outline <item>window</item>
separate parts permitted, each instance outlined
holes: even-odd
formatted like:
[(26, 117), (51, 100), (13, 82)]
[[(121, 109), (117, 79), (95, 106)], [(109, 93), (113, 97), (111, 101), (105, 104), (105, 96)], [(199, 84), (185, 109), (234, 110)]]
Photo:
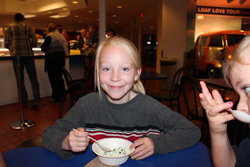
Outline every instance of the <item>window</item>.
[(201, 41), (200, 44), (201, 42), (201, 47), (206, 45), (207, 37), (208, 36), (203, 36), (205, 37), (201, 37)]
[(245, 36), (246, 35), (238, 35), (231, 34), (227, 35), (227, 38), (228, 46), (231, 46), (235, 44), (240, 42)]
[(212, 47), (223, 47), (223, 35), (215, 35), (210, 37), (210, 41), (209, 46)]

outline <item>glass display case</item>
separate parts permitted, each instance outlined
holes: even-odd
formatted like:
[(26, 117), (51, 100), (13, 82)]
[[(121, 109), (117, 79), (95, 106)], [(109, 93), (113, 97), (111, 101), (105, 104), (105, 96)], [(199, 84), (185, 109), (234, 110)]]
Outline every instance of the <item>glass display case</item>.
[[(4, 38), (0, 38), (0, 57), (5, 57), (10, 56), (9, 50), (8, 49), (4, 47)], [(45, 53), (41, 51), (41, 45), (43, 44), (44, 40), (45, 39), (38, 39), (37, 47), (35, 48), (33, 48), (34, 54), (36, 56), (44, 56), (45, 54)]]

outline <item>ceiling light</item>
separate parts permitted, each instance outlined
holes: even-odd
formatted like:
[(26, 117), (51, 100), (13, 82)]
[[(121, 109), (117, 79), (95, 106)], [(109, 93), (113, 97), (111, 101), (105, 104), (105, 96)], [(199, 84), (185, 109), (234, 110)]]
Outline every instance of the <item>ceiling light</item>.
[(56, 18), (54, 19), (61, 18), (61, 16), (57, 15), (53, 15), (48, 17), (52, 18)]
[(62, 8), (67, 6), (67, 4), (66, 3), (62, 1), (57, 1), (59, 2), (52, 3), (45, 5), (44, 5), (37, 9), (39, 10), (36, 11), (40, 12), (52, 10)]
[(26, 14), (23, 16), (26, 18), (32, 18), (37, 16), (38, 15)]
[(114, 18), (118, 16), (115, 14), (111, 16), (114, 17)]
[(64, 12), (65, 11), (69, 10), (67, 8), (63, 8)]
[(72, 4), (78, 4), (78, 1), (72, 1)]
[(68, 17), (65, 15), (53, 15), (48, 17), (53, 18), (57, 18), (55, 19), (59, 18)]
[(203, 15), (199, 15), (198, 14), (197, 19), (202, 20), (200, 19), (204, 19), (204, 16)]
[(70, 12), (63, 12), (61, 13), (57, 14), (59, 15), (54, 15), (48, 17), (52, 18), (62, 18), (66, 17), (70, 15)]
[(120, 5), (118, 5), (117, 8), (120, 9), (123, 7)]

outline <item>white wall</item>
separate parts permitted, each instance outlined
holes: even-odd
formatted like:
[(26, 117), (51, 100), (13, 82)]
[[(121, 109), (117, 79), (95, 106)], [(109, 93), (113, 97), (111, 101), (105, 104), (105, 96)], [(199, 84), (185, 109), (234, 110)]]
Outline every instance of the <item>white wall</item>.
[[(187, 0), (163, 0), (162, 9), (162, 16), (161, 35), (160, 39), (161, 38), (159, 42), (162, 42), (162, 48), (160, 48), (163, 52), (162, 56), (165, 57), (176, 58), (177, 60), (177, 67), (183, 66), (184, 55), (186, 48), (186, 43), (187, 15)], [(162, 55), (158, 55), (156, 56), (160, 56)]]
[(194, 40), (196, 40), (199, 35), (203, 33), (215, 31), (226, 30), (240, 30), (241, 28), (242, 22), (242, 18), (238, 17), (226, 16), (219, 16), (205, 15), (201, 15), (197, 14), (196, 16), (195, 31), (195, 36)]
[[(158, 42), (157, 51), (157, 71), (167, 75), (169, 79), (165, 82), (167, 83), (163, 82), (161, 87), (166, 89), (170, 88), (171, 83), (173, 76), (175, 72), (178, 68), (183, 66), (184, 59), (184, 55), (186, 50), (187, 22), (187, 0), (162, 0), (161, 8), (158, 13), (158, 27), (157, 38)], [(176, 59), (176, 65), (161, 65), (160, 61), (161, 57), (173, 59)]]

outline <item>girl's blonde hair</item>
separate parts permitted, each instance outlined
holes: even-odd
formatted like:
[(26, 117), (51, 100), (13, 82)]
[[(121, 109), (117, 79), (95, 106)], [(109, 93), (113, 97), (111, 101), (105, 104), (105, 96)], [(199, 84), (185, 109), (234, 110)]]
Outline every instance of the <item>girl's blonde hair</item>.
[(231, 86), (230, 76), (230, 72), (235, 61), (241, 64), (249, 64), (250, 66), (250, 36), (248, 35), (242, 40), (237, 48), (234, 52), (233, 54), (233, 58), (232, 59), (228, 59), (223, 66), (223, 70), (224, 78), (227, 84)]
[[(141, 59), (139, 53), (137, 49), (133, 43), (127, 39), (119, 36), (117, 36), (107, 39), (100, 43), (98, 47), (96, 52), (95, 67), (95, 84), (97, 87), (100, 94), (101, 94), (100, 84), (99, 69), (100, 57), (102, 50), (106, 47), (110, 45), (118, 46), (126, 51), (130, 57), (136, 70), (141, 69), (142, 69), (141, 64)], [(139, 79), (138, 81), (136, 81), (133, 87), (133, 90), (140, 92), (144, 94), (145, 94), (145, 90), (143, 85)]]

